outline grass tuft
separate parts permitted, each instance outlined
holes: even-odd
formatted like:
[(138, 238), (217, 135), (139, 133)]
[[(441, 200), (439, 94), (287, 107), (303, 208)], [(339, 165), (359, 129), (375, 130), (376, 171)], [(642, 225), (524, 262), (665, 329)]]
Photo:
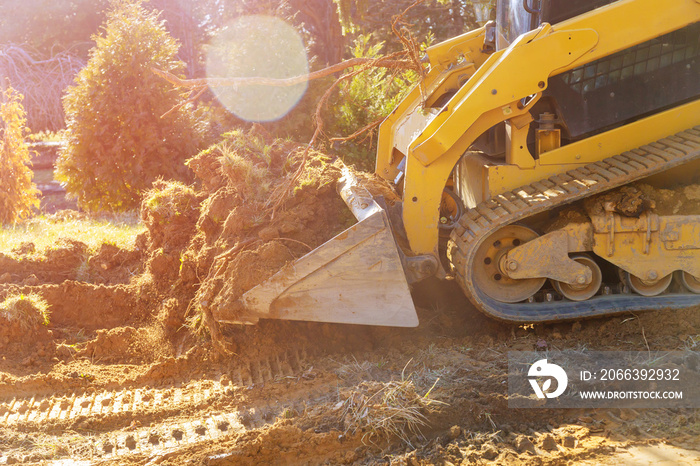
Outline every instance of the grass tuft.
[(402, 440), (407, 445), (411, 446), (410, 437), (422, 435), (420, 429), (428, 424), (427, 414), (433, 410), (436, 405), (444, 403), (431, 398), (429, 392), (422, 396), (418, 394), (412, 380), (403, 379), (399, 381), (379, 382), (364, 382), (352, 389), (341, 391), (340, 395), (341, 401), (336, 405), (336, 409), (342, 409), (341, 420), (345, 428), (345, 433), (355, 434), (359, 431), (365, 431), (363, 439), (372, 442), (382, 438), (386, 439), (395, 436)]
[(198, 204), (195, 192), (193, 188), (177, 181), (172, 181), (158, 180), (153, 184), (153, 188), (145, 193), (142, 207), (142, 217), (145, 215), (143, 210), (148, 210), (155, 214), (161, 218), (168, 218), (172, 216), (179, 216), (188, 215), (194, 209), (198, 209)]
[(21, 328), (26, 331), (31, 331), (41, 325), (49, 326), (49, 306), (45, 299), (40, 295), (36, 293), (30, 293), (28, 294), (15, 294), (8, 296), (5, 300), (0, 303), (0, 317), (9, 323), (18, 322)]

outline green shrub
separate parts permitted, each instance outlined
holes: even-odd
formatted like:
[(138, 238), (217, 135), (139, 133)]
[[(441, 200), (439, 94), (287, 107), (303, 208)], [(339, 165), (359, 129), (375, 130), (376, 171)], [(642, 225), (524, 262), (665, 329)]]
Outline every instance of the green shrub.
[(102, 33), (94, 38), (96, 42), (87, 65), (78, 75), (75, 86), (69, 88), (63, 101), (67, 119), (66, 146), (57, 163), (56, 178), (65, 184), (69, 194), (77, 199), (80, 206), (89, 210), (107, 210), (122, 211), (137, 207), (144, 191), (159, 177), (186, 181), (190, 175), (183, 162), (202, 148), (206, 127), (202, 120), (197, 120), (188, 105), (181, 107), (162, 118), (165, 113), (184, 102), (185, 97), (174, 90), (172, 85), (152, 73), (151, 66), (180, 75), (184, 64), (176, 59), (178, 44), (167, 32), (157, 13), (142, 8), (142, 0), (113, 0)]
[[(372, 68), (354, 77), (342, 84), (334, 103), (328, 107), (333, 109), (331, 113), (330, 124), (334, 135), (347, 136), (388, 115), (398, 104), (412, 87), (418, 77), (413, 71), (396, 72), (382, 68)], [(361, 136), (355, 140), (344, 143), (342, 150), (346, 162), (355, 164), (364, 169), (373, 169), (376, 149), (376, 138)], [(352, 53), (353, 57), (362, 58), (378, 58), (384, 46), (383, 42), (370, 45), (371, 35), (361, 35), (356, 39)]]
[(26, 114), (21, 102), (23, 96), (9, 86), (0, 96), (0, 225), (15, 222), (30, 215), (34, 207), (38, 207), (39, 203), (38, 196), (39, 192), (31, 181), (32, 177), (32, 171), (27, 165), (30, 161), (30, 152), (24, 138), (28, 131), (26, 127)]

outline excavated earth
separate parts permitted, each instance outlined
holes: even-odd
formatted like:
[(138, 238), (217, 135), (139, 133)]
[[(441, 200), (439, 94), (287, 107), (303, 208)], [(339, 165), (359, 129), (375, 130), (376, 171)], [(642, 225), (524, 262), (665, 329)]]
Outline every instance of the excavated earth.
[[(332, 162), (312, 161), (317, 176), (283, 203), (272, 221), (256, 217), (263, 209), (262, 201), (220, 174), (225, 172), (213, 157), (190, 164), (203, 181), (201, 190), (163, 184), (145, 200), (142, 215), (148, 231), (130, 252), (106, 245), (91, 257), (84, 245), (69, 241), (44, 255), (29, 248), (0, 255), (0, 301), (11, 294), (39, 293), (50, 305), (51, 323), (29, 341), (19, 333), (0, 333), (0, 464), (394, 464), (411, 465), (434, 464), (648, 464), (661, 458), (668, 464), (694, 464), (700, 460), (700, 412), (689, 409), (510, 409), (507, 404), (507, 351), (549, 349), (700, 351), (700, 309), (642, 313), (551, 325), (517, 326), (492, 321), (470, 306), (453, 281), (429, 280), (413, 290), (421, 324), (415, 330), (296, 322), (262, 321), (256, 326), (214, 326), (206, 321), (210, 306), (227, 304), (280, 268), (352, 223), (333, 191), (337, 168)], [(380, 428), (375, 413), (382, 409), (376, 389), (397, 385), (409, 387), (424, 425), (397, 424), (401, 435)], [(360, 400), (375, 402), (353, 419), (349, 413)], [(697, 194), (696, 186), (683, 192), (688, 199)], [(211, 342), (217, 333), (219, 346)]]

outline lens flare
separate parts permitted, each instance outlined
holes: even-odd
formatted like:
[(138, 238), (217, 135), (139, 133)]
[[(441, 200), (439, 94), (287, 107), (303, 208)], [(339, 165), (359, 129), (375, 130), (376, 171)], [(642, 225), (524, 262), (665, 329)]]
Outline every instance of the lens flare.
[[(258, 77), (271, 78), (285, 78), (308, 74), (308, 62), (304, 43), (295, 28), (278, 18), (262, 15), (241, 16), (227, 26), (213, 39), (207, 51), (207, 75), (211, 78)], [(245, 120), (259, 122), (272, 121), (282, 118), (296, 105), (306, 91), (307, 82), (293, 86), (282, 87), (262, 85), (241, 86), (237, 88), (224, 86), (213, 87), (213, 91), (222, 104), (238, 117)]]

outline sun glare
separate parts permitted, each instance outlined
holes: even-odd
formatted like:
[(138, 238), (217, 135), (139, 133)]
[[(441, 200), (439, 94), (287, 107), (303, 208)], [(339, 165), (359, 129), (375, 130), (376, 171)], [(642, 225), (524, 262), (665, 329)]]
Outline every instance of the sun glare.
[[(211, 78), (257, 77), (272, 78), (285, 78), (308, 74), (308, 61), (303, 41), (297, 31), (290, 25), (278, 18), (261, 15), (241, 16), (223, 29), (211, 42), (207, 52), (207, 75)], [(286, 87), (277, 87), (262, 85), (242, 86), (238, 88), (228, 87), (214, 87), (213, 91), (222, 104), (241, 119), (260, 122), (277, 120), (287, 114), (300, 100), (307, 88), (307, 83)]]

